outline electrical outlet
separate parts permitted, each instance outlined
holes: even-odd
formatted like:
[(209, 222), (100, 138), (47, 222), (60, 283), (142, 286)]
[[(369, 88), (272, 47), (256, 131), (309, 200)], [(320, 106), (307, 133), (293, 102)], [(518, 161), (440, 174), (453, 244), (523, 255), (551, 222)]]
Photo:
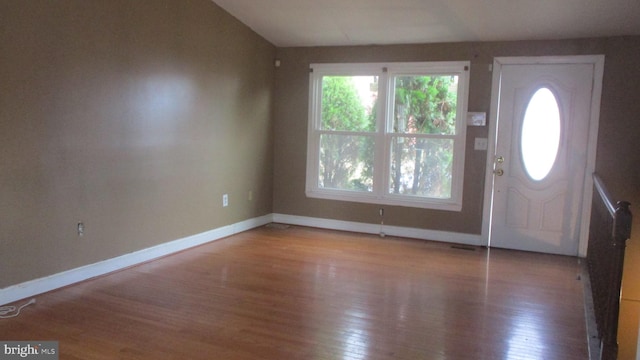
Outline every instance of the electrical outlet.
[(83, 222), (78, 222), (77, 225), (77, 233), (79, 237), (82, 237), (84, 234), (85, 227)]
[(229, 201), (228, 194), (223, 194), (222, 200), (223, 206), (223, 207), (227, 207), (229, 205)]

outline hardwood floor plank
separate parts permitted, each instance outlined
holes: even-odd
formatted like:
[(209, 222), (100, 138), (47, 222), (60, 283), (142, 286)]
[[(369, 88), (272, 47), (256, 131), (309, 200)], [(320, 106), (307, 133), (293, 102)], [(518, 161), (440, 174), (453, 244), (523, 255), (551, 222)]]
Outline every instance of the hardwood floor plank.
[(581, 282), (576, 278), (582, 267), (575, 258), (492, 249), (457, 249), (441, 243), (295, 227), (285, 229), (262, 227), (132, 268), (39, 296), (37, 305), (26, 308), (18, 318), (0, 320), (0, 340), (59, 340), (61, 359), (471, 359), (588, 359), (587, 340)]

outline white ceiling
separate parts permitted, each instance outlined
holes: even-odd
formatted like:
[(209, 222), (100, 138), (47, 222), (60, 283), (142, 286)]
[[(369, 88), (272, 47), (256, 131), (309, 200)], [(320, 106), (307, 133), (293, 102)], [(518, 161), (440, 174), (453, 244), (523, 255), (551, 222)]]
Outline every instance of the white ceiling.
[(624, 35), (640, 35), (640, 0), (212, 0), (273, 44), (280, 47), (303, 46), (395, 44), (471, 41), (525, 40), (577, 38)]

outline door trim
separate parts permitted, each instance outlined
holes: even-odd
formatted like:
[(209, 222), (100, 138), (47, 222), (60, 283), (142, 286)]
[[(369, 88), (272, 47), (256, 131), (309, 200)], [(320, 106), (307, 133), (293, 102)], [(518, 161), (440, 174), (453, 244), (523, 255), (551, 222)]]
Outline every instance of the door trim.
[(593, 85), (591, 102), (589, 132), (588, 137), (586, 167), (582, 200), (582, 206), (580, 219), (578, 256), (586, 258), (588, 240), (588, 236), (591, 208), (591, 200), (593, 189), (593, 182), (592, 175), (595, 169), (597, 142), (604, 67), (604, 55), (579, 55), (577, 56), (553, 56), (531, 57), (495, 57), (493, 63), (493, 67), (490, 115), (488, 138), (487, 161), (485, 171), (485, 183), (481, 240), (483, 245), (489, 246), (491, 217), (492, 213), (493, 172), (497, 125), (497, 113), (499, 102), (500, 78), (503, 65), (566, 64), (593, 64)]

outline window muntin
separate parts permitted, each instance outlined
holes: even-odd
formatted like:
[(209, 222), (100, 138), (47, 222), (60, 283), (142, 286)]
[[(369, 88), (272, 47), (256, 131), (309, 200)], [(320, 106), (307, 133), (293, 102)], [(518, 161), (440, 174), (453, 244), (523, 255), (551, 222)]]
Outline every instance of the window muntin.
[(434, 63), (315, 64), (311, 66), (307, 178), (306, 193), (310, 197), (460, 211), (462, 204), (462, 184), (464, 163), (465, 121), (469, 62)]

